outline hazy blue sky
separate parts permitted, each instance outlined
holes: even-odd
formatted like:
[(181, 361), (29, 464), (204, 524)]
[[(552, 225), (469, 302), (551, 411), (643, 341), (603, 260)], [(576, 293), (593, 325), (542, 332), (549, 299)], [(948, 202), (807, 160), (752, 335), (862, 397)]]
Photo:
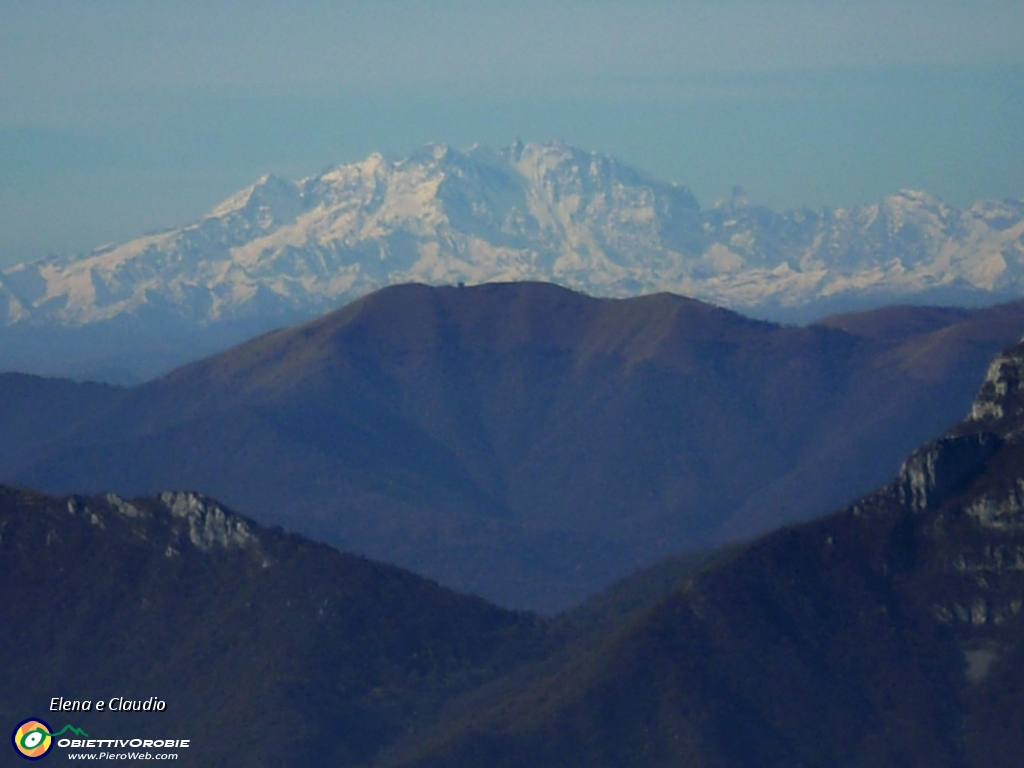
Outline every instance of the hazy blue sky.
[(85, 0), (0, 0), (0, 267), (53, 252), (77, 251), (191, 220), (266, 171), (297, 178), (378, 151), (399, 158), (427, 141), (504, 146), (517, 137), (530, 141), (560, 139), (618, 156), (653, 175), (686, 183), (706, 206), (740, 183), (753, 200), (777, 207), (841, 205), (869, 201), (903, 187), (923, 188), (959, 206), (980, 198), (1024, 197), (1024, 4), (1018, 0), (887, 0), (789, 0), (445, 1), (229, 2)]

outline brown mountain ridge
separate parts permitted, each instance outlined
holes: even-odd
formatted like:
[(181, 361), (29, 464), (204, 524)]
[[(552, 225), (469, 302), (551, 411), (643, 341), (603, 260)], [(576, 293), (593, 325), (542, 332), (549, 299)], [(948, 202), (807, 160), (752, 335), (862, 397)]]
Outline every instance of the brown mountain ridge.
[[(1024, 329), (1024, 302), (977, 310), (898, 308), (829, 319), (804, 328), (773, 325), (667, 293), (622, 300), (592, 298), (548, 284), (514, 283), (461, 288), (408, 285), (384, 289), (310, 323), (268, 334), (138, 387), (106, 390), (70, 415), (43, 392), (0, 399), (0, 408), (15, 419), (26, 407), (41, 415), (31, 448), (0, 435), (0, 479), (53, 492), (117, 492), (126, 496), (193, 487), (255, 517), (400, 566), (509, 606), (557, 612), (643, 565), (681, 551), (702, 549), (831, 510), (886, 480), (909, 450), (962, 416), (991, 356), (1016, 340)], [(84, 385), (66, 385), (56, 399), (79, 397)], [(11, 377), (0, 377), (0, 394), (13, 385)]]

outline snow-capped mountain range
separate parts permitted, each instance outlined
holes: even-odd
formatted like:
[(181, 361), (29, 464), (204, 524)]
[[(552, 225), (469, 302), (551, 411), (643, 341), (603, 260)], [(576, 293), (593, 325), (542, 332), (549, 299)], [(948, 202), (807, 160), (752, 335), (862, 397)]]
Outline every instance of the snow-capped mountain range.
[(515, 144), (502, 150), (429, 145), (407, 159), (393, 161), (378, 155), (295, 182), (268, 175), (223, 202), (196, 223), (85, 254), (22, 264), (0, 273), (0, 317), (8, 327), (81, 327), (118, 319), (142, 317), (207, 328), (222, 322), (241, 322), (256, 329), (315, 315), (385, 285), (412, 280), (430, 284), (543, 279), (606, 297), (667, 290), (768, 317), (784, 317), (809, 306), (844, 307), (901, 300), (975, 302), (1024, 294), (1024, 201), (982, 202), (960, 211), (922, 192), (902, 191), (870, 206), (777, 212), (748, 203), (741, 194), (703, 210), (686, 187), (653, 179), (607, 156), (560, 144)]

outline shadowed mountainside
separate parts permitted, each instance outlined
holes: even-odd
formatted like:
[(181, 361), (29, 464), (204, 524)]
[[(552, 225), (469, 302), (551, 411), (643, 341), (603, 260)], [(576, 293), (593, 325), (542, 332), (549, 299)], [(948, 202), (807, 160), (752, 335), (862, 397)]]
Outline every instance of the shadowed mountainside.
[(430, 721), (439, 703), (539, 654), (544, 647), (542, 626), (532, 615), (504, 611), (476, 598), (463, 597), (400, 569), (376, 564), (279, 531), (265, 529), (194, 493), (171, 493), (128, 501), (115, 496), (56, 498), (0, 486), (0, 654), (7, 673), (0, 682), (0, 722), (15, 724), (30, 715), (47, 715), (51, 697), (92, 701), (118, 696), (137, 701), (156, 696), (168, 704), (164, 713), (73, 713), (73, 724), (98, 738), (191, 738), (195, 755), (203, 766), (361, 765), (417, 722)]
[(192, 493), (127, 500), (114, 496), (56, 498), (0, 487), (0, 653), (14, 673), (0, 680), (0, 716), (15, 722), (56, 695), (81, 699), (160, 696), (169, 706), (159, 719), (76, 713), (76, 726), (109, 736), (188, 736), (204, 765), (328, 765), (385, 768), (601, 768), (631, 764), (643, 768), (787, 768), (794, 765), (836, 768), (1014, 768), (1024, 747), (1024, 409), (1023, 343), (995, 358), (966, 421), (912, 452), (893, 481), (836, 514), (775, 532), (710, 556), (670, 559), (553, 620), (545, 620), (462, 597), (412, 575), (260, 526)]
[[(11, 436), (0, 436), (0, 478), (53, 492), (153, 493), (168, 487), (201, 490), (261, 519), (399, 565), (506, 605), (554, 611), (575, 603), (619, 577), (673, 553), (712, 546), (833, 509), (884, 481), (908, 451), (962, 416), (992, 354), (1018, 339), (1024, 327), (1024, 302), (981, 310), (900, 308), (836, 317), (806, 328), (778, 326), (667, 293), (624, 300), (596, 299), (547, 284), (514, 283), (462, 288), (395, 287), (380, 291), (306, 325), (274, 332), (130, 390), (109, 389), (72, 416), (50, 405), (42, 388), (30, 401), (12, 399), (0, 409), (16, 410), (20, 401), (59, 424), (24, 448)], [(3, 376), (0, 390), (19, 381)]]
[(834, 516), (782, 530), (721, 557), (592, 645), (508, 695), (481, 700), (386, 764), (391, 768), (534, 767), (668, 766), (886, 768), (913, 766), (1012, 768), (1024, 750), (1024, 441), (1024, 344), (995, 360), (968, 420), (912, 453), (894, 481)]

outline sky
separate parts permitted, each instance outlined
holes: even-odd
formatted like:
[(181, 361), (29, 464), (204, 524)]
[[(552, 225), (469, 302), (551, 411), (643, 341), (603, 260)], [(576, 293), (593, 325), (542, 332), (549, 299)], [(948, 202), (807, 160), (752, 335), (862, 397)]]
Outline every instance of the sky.
[(460, 146), (558, 140), (616, 156), (653, 176), (686, 184), (706, 206), (742, 185), (751, 201), (776, 208), (844, 206), (872, 201), (903, 188), (923, 189), (959, 207), (980, 199), (1024, 198), (1024, 4), (1017, 0), (717, 0), (357, 0), (268, 2), (231, 0), (0, 0), (0, 268), (54, 254), (78, 252), (195, 220), (225, 197), (269, 172), (297, 179), (378, 151), (397, 160), (430, 140)]

